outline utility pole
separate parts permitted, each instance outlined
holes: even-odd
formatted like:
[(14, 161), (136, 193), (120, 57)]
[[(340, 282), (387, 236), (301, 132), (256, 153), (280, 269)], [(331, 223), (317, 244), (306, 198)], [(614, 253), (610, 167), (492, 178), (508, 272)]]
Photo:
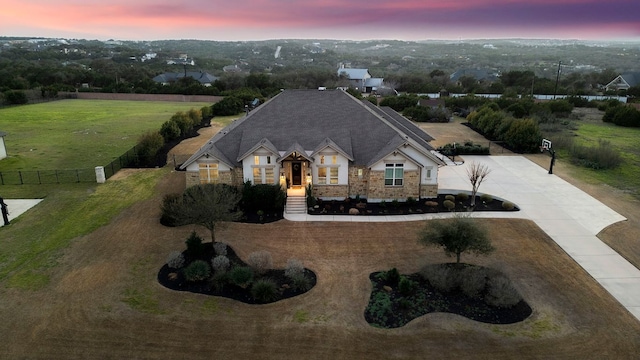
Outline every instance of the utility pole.
[(555, 85), (554, 94), (553, 100), (554, 99), (555, 101), (557, 92), (558, 86), (559, 78), (561, 71), (561, 67), (562, 61), (559, 61), (558, 65), (556, 81)]

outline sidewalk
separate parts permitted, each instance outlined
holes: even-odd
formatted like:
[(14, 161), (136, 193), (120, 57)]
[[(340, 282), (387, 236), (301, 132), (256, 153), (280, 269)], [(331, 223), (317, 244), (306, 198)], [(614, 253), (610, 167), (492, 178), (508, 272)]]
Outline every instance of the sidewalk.
[[(491, 169), (491, 173), (481, 185), (480, 192), (503, 198), (515, 203), (521, 210), (517, 212), (483, 212), (473, 213), (474, 217), (494, 218), (499, 217), (526, 218), (533, 221), (631, 313), (640, 320), (640, 271), (595, 236), (606, 227), (617, 222), (627, 219), (584, 192), (525, 158), (521, 156), (465, 156), (465, 165), (473, 162), (484, 163)], [(296, 215), (285, 214), (286, 219), (294, 221), (367, 221), (372, 222), (395, 221), (416, 221), (451, 216), (447, 213), (398, 216), (313, 216), (304, 214)], [(466, 165), (441, 167), (439, 171), (439, 192), (457, 192), (461, 190), (471, 190), (466, 171)]]

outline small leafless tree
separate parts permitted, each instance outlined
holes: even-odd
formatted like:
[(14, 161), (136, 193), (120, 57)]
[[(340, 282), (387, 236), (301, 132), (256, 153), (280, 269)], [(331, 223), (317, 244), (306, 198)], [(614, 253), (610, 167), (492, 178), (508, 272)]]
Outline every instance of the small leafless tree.
[(475, 203), (476, 195), (481, 184), (491, 171), (487, 165), (475, 162), (471, 162), (467, 169), (467, 175), (472, 187), (471, 200), (471, 208), (475, 208)]

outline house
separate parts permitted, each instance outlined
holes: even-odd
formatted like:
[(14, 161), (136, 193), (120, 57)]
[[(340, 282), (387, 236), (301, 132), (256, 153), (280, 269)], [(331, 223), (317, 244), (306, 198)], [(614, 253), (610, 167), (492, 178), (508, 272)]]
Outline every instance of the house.
[(204, 86), (208, 87), (212, 85), (218, 78), (206, 72), (198, 71), (187, 71), (185, 72), (179, 72), (177, 73), (169, 72), (161, 74), (153, 78), (153, 82), (154, 81), (163, 85), (168, 85), (182, 78), (189, 77), (194, 79)]
[(338, 70), (338, 76), (343, 76), (347, 78), (349, 83), (349, 86), (364, 93), (370, 93), (374, 92), (383, 87), (383, 78), (373, 78), (367, 69), (346, 68), (343, 64)]
[(279, 184), (284, 188), (303, 189), (312, 184), (313, 196), (326, 200), (335, 200), (359, 196), (372, 202), (436, 197), (438, 188), (438, 167), (446, 164), (432, 153), (431, 137), (411, 122), (390, 108), (379, 108), (367, 101), (361, 101), (342, 90), (320, 90), (285, 90), (249, 113), (246, 117), (235, 121), (213, 137), (180, 167), (186, 171), (186, 186), (212, 182), (226, 183), (239, 186), (244, 182), (250, 181), (254, 184)]
[(605, 86), (605, 90), (610, 91), (628, 90), (630, 87), (639, 86), (640, 84), (640, 73), (627, 73), (619, 75)]
[(4, 138), (7, 134), (6, 132), (0, 131), (0, 160), (6, 158), (7, 156), (6, 146), (5, 145)]

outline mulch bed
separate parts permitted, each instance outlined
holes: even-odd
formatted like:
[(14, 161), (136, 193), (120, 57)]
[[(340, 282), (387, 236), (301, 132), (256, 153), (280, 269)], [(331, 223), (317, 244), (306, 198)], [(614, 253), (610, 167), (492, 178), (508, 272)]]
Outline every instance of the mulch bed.
[[(439, 194), (437, 198), (417, 200), (413, 202), (399, 202), (369, 203), (365, 201), (358, 201), (351, 199), (344, 201), (320, 201), (312, 208), (307, 210), (309, 215), (349, 215), (349, 210), (356, 207), (362, 215), (372, 216), (403, 215), (428, 213), (451, 212), (444, 205), (446, 195), (458, 195), (456, 194)], [(519, 211), (520, 209), (516, 206), (511, 210), (506, 210), (503, 206), (503, 201), (496, 199), (485, 203), (479, 196), (476, 196), (475, 208), (472, 211)], [(455, 207), (452, 211), (468, 211), (471, 207), (471, 197), (462, 201), (458, 199), (455, 200)]]
[[(190, 282), (186, 280), (180, 270), (172, 269), (166, 264), (160, 270), (157, 277), (160, 284), (167, 288), (178, 291), (182, 291), (224, 297), (250, 304), (261, 304), (274, 302), (300, 295), (308, 291), (315, 286), (317, 279), (316, 274), (312, 271), (308, 269), (304, 270), (305, 277), (309, 278), (310, 284), (309, 289), (303, 291), (290, 286), (291, 280), (285, 276), (284, 269), (273, 269), (269, 270), (264, 274), (259, 276), (259, 278), (267, 278), (273, 280), (276, 284), (279, 296), (276, 300), (268, 302), (259, 302), (252, 296), (250, 286), (242, 287), (227, 282), (222, 288), (216, 288), (211, 279), (197, 282)], [(211, 259), (216, 256), (211, 242), (203, 244), (204, 250), (199, 256), (193, 257), (184, 252), (185, 260), (185, 267), (194, 260), (203, 260), (211, 265)], [(230, 261), (230, 269), (236, 266), (248, 266), (245, 262), (240, 259), (231, 247), (227, 246), (227, 256)], [(254, 274), (254, 281), (258, 279), (258, 274)]]
[(443, 293), (437, 290), (426, 280), (420, 274), (416, 273), (403, 276), (416, 283), (415, 288), (410, 294), (402, 295), (398, 289), (397, 285), (391, 286), (379, 276), (383, 272), (376, 272), (369, 275), (373, 287), (369, 303), (364, 314), (366, 321), (374, 326), (384, 328), (396, 328), (401, 327), (413, 320), (428, 313), (443, 312), (457, 314), (479, 322), (495, 324), (509, 324), (523, 321), (531, 315), (532, 311), (531, 307), (523, 300), (508, 308), (502, 308), (489, 305), (480, 297), (468, 297), (459, 290)]

